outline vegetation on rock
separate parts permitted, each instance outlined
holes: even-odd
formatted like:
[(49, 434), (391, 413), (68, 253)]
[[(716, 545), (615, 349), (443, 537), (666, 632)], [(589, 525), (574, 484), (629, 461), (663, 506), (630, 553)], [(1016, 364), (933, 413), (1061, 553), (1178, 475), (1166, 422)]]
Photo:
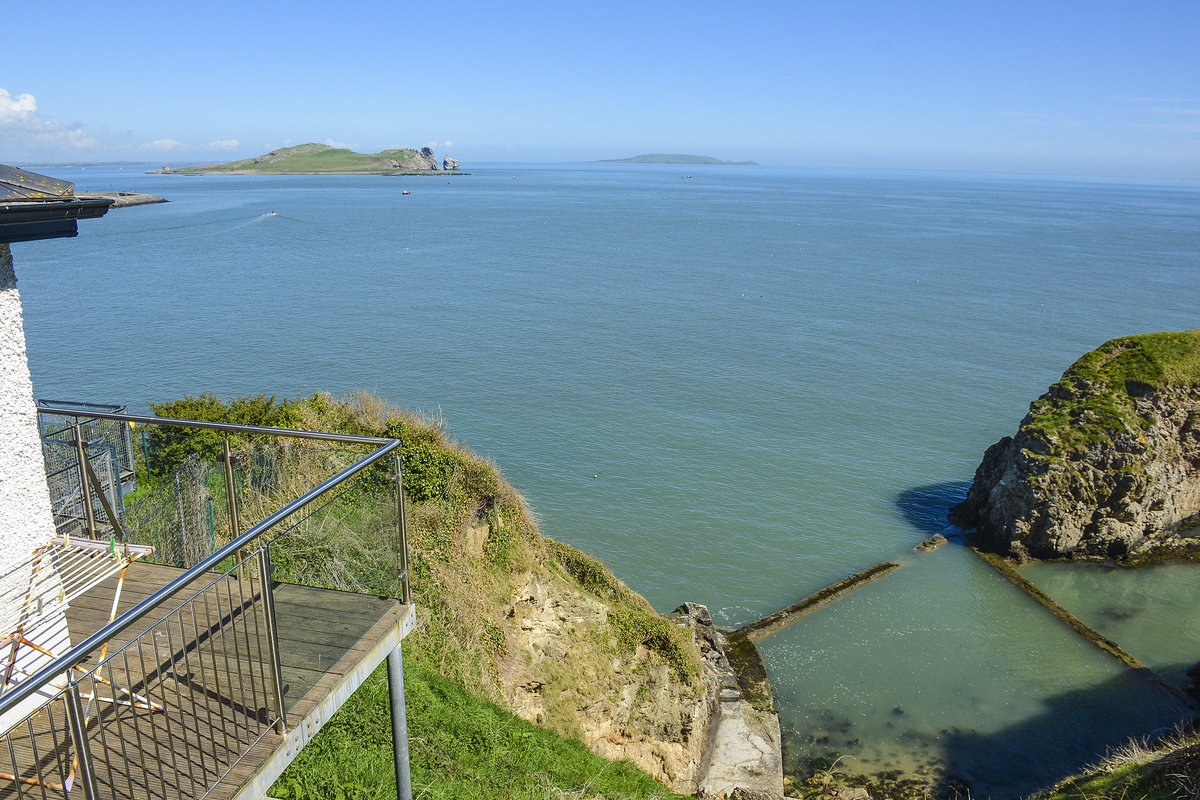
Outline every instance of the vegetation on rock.
[(1133, 562), (1200, 555), (1200, 538), (1188, 531), (1200, 523), (1200, 330), (1146, 334), (1111, 340), (1077, 360), (1049, 390), (1032, 404), (1015, 437), (1006, 437), (987, 450), (965, 501), (951, 510), (951, 522), (975, 530), (977, 544), (1011, 557), (1114, 559)]
[(1165, 332), (1119, 338), (1109, 341), (1077, 360), (1050, 389), (1048, 393), (1032, 403), (1028, 419), (1021, 425), (1028, 435), (1042, 438), (1053, 450), (1044, 457), (1064, 457), (1074, 451), (1111, 440), (1113, 436), (1123, 432), (1136, 434), (1146, 429), (1152, 421), (1140, 414), (1133, 399), (1154, 390), (1178, 389), (1200, 386), (1200, 329), (1183, 332)]
[(1192, 733), (1169, 736), (1157, 743), (1130, 742), (1081, 775), (1074, 776), (1039, 794), (1031, 800), (1179, 800), (1200, 796), (1200, 735)]
[[(472, 718), (498, 714), (474, 703), (495, 703), (612, 758), (627, 758), (663, 781), (686, 777), (689, 748), (702, 751), (706, 734), (703, 684), (699, 677), (700, 655), (690, 630), (671, 624), (595, 559), (565, 544), (542, 536), (526, 503), (492, 463), (451, 442), (440, 420), (409, 414), (365, 392), (339, 399), (323, 393), (293, 400), (261, 396), (237, 398), (227, 403), (210, 394), (151, 405), (161, 416), (398, 438), (403, 459), (413, 596), (419, 612), (417, 629), (405, 640), (406, 669), (410, 663), (420, 691), (471, 705)], [(386, 691), (365, 688), (308, 747), (366, 763), (377, 756), (358, 731), (388, 724)], [(297, 547), (280, 549), (277, 571), (289, 575), (285, 553), (298, 550), (306, 563), (351, 574), (342, 581), (372, 584), (351, 573), (379, 571), (374, 565), (355, 561), (370, 548), (335, 540), (349, 535), (341, 532), (292, 533)], [(190, 463), (182, 453), (195, 444), (210, 457), (219, 451), (219, 440), (202, 430), (160, 433), (147, 457), (153, 482), (167, 483)], [(321, 759), (301, 758), (282, 778), (275, 791), (289, 797), (375, 796), (352, 788), (321, 766)], [(373, 530), (385, 530), (373, 520), (395, 506), (389, 476), (383, 470), (367, 474), (351, 492), (344, 511)], [(312, 474), (293, 476), (293, 483), (314, 486), (329, 476), (328, 443), (289, 445), (289, 467)], [(504, 735), (541, 749), (549, 741), (507, 721)], [(649, 794), (601, 789), (599, 780), (588, 791), (604, 797), (643, 797)], [(502, 796), (441, 789), (429, 787), (429, 797)], [(438, 731), (423, 730), (414, 722), (414, 737), (437, 737), (454, 726), (435, 720)], [(260, 456), (239, 456), (248, 467)], [(531, 790), (511, 797), (542, 796)], [(585, 772), (601, 762), (583, 762)]]

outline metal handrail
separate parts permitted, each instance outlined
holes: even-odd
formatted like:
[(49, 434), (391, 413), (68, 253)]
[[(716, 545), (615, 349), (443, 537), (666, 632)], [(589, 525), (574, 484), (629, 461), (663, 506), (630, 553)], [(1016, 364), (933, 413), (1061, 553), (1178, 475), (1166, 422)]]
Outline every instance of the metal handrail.
[[(79, 417), (96, 418), (233, 432), (366, 444), (381, 444), (379, 448), (271, 514), (171, 581), (49, 665), (19, 683), (0, 697), (0, 715), (9, 711), (50, 681), (74, 668), (99, 647), (138, 621), (169, 597), (227, 558), (234, 556), (282, 520), (389, 454), (395, 454), (397, 470), (403, 469), (398, 451), (401, 441), (393, 439), (208, 422), (63, 408), (39, 405), (39, 413)], [(401, 576), (405, 601), (409, 596), (407, 569)], [(407, 554), (402, 551), (402, 569), (407, 563)]]
[(38, 413), (42, 414), (116, 420), (143, 424), (205, 429), (229, 432), (364, 444), (382, 445), (396, 440), (385, 437), (376, 437), (301, 430), (182, 419), (91, 410), (75, 409), (40, 403), (36, 404)]

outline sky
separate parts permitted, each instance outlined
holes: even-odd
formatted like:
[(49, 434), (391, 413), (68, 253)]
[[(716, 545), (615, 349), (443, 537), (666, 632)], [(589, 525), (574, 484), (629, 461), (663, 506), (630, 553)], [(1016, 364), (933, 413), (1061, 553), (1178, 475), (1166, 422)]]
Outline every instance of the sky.
[(4, 45), (0, 65), (0, 164), (229, 161), (312, 140), (371, 153), (387, 148), (429, 146), (470, 168), (472, 163), (589, 161), (648, 153), (687, 153), (778, 165), (952, 170), (1199, 179), (1200, 163), (1200, 0), (1014, 0), (1002, 3), (961, 0), (794, 0), (790, 2), (562, 2), (309, 2), (85, 2), (62, 0), (54, 3), (10, 2), (3, 9)]

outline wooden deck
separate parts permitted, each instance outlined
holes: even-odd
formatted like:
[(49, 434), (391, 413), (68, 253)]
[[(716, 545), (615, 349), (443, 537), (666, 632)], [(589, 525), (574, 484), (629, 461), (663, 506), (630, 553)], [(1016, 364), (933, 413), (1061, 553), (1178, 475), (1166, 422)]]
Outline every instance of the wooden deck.
[[(110, 684), (82, 681), (96, 781), (102, 798), (196, 798), (257, 800), (322, 725), (413, 628), (413, 608), (384, 598), (277, 583), (273, 591), (283, 677), (287, 733), (281, 736), (270, 726), (274, 704), (260, 588), (253, 578), (207, 576), (113, 640), (97, 672)], [(30, 776), (39, 764), (42, 778), (61, 782), (70, 775), (74, 750), (65, 743), (65, 709), (53, 703), (36, 729), (14, 739), (16, 756), (0, 755), (0, 772), (11, 773), (14, 765)], [(73, 641), (81, 641), (108, 622), (116, 580), (112, 580), (73, 602), (67, 618)], [(119, 612), (129, 609), (180, 573), (178, 569), (135, 562), (126, 576)], [(0, 798), (64, 797), (63, 790), (0, 779)], [(118, 701), (133, 696), (133, 704), (87, 700), (90, 694), (110, 698), (115, 687)], [(176, 608), (192, 592), (200, 592), (196, 600)], [(84, 796), (78, 782), (67, 797)], [(99, 653), (83, 665), (89, 668), (99, 664)]]

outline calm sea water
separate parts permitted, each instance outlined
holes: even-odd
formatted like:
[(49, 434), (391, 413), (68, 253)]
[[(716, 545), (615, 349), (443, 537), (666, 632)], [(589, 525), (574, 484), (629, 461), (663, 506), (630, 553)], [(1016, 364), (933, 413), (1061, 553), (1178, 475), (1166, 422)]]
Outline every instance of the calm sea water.
[[(1079, 355), (1117, 335), (1200, 326), (1195, 291), (1200, 235), (1200, 185), (966, 174), (706, 167), (484, 165), (468, 176), (407, 178), (331, 176), (151, 176), (132, 169), (42, 168), (87, 190), (149, 191), (171, 203), (119, 210), (82, 225), (78, 239), (14, 245), (35, 391), (44, 397), (128, 403), (132, 408), (193, 392), (296, 394), (370, 388), (411, 409), (442, 414), (456, 438), (494, 460), (531, 501), (547, 534), (597, 555), (662, 611), (688, 600), (706, 603), (725, 625), (742, 624), (878, 561), (903, 557), (912, 563), (868, 590), (765, 640), (792, 762), (845, 753), (862, 770), (922, 768), (972, 776), (977, 796), (1021, 792), (992, 767), (995, 753), (1059, 753), (1038, 780), (1076, 766), (1122, 735), (1144, 735), (1168, 725), (1180, 712), (1157, 696), (1125, 714), (1088, 699), (1124, 693), (1122, 671), (1084, 648), (961, 549), (912, 558), (911, 546), (945, 527), (945, 509), (962, 496), (986, 446), (1014, 431), (1030, 403)], [(1200, 632), (1146, 601), (1157, 637), (1178, 642), (1171, 664), (1200, 659)], [(826, 732), (831, 720), (854, 727), (844, 743)], [(1150, 595), (1163, 582), (1132, 577)]]

